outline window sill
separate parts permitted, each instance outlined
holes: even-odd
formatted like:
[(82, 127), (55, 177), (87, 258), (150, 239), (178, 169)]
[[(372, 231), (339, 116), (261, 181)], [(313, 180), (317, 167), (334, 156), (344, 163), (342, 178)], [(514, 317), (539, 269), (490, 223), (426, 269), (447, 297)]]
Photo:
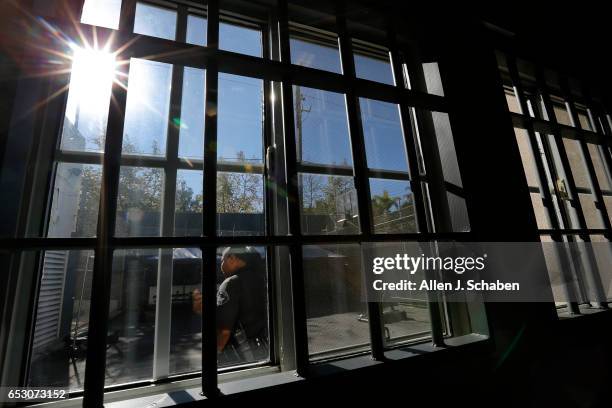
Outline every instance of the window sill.
[[(385, 361), (374, 361), (369, 355), (358, 355), (332, 361), (311, 364), (311, 373), (314, 378), (402, 361), (416, 356), (449, 350), (476, 343), (484, 344), (489, 337), (481, 334), (471, 334), (447, 339), (444, 347), (435, 347), (430, 343), (410, 344), (385, 351)], [(110, 408), (130, 408), (136, 406), (172, 407), (181, 404), (202, 401), (207, 399), (200, 395), (200, 379), (193, 379), (108, 393), (105, 396), (105, 407)], [(220, 375), (220, 381), (219, 388), (222, 395), (230, 395), (305, 381), (305, 378), (297, 376), (294, 371), (279, 372), (279, 367), (260, 367), (254, 369)], [(36, 407), (51, 407), (55, 408), (74, 407), (82, 405), (82, 398), (77, 398), (65, 401), (40, 404)]]

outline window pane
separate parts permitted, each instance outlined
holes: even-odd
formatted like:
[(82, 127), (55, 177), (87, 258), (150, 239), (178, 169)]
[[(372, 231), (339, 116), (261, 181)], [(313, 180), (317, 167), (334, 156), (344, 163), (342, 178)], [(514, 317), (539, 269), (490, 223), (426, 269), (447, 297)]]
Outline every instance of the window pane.
[(259, 57), (262, 57), (262, 36), (260, 30), (227, 23), (220, 23), (219, 30), (219, 48), (223, 50)]
[(577, 140), (563, 138), (563, 141), (570, 164), (572, 174), (577, 188), (591, 189), (591, 184), (590, 179), (580, 144)]
[(390, 103), (362, 98), (359, 98), (360, 103), (362, 123), (368, 168), (377, 169), (408, 172), (408, 165), (406, 155), (406, 149), (397, 105)]
[(166, 144), (172, 71), (172, 65), (140, 59), (131, 59), (130, 64), (122, 152), (126, 154), (142, 154), (160, 156), (164, 156), (166, 151)]
[[(229, 337), (218, 357), (219, 366), (223, 367), (269, 360), (269, 340), (266, 251), (264, 247), (234, 246), (225, 248), (219, 248), (217, 254), (217, 262), (219, 266), (217, 298), (217, 329), (218, 333), (228, 332)], [(236, 264), (236, 260), (244, 265)]]
[(576, 111), (580, 124), (581, 128), (585, 130), (593, 131), (589, 117), (588, 112), (585, 108), (578, 106), (576, 106)]
[(34, 331), (29, 373), (28, 386), (41, 387), (66, 387), (71, 391), (82, 390), (84, 382), (88, 336), (89, 314), (91, 295), (91, 282), (94, 260), (94, 252), (90, 250), (67, 251), (57, 250), (49, 250), (44, 253), (42, 270)]
[(550, 229), (551, 227), (550, 219), (548, 211), (544, 205), (542, 199), (541, 193), (530, 193), (531, 200), (536, 219), (537, 225), (539, 229)]
[(259, 79), (220, 73), (219, 78), (218, 117), (218, 149), (217, 154), (219, 162), (262, 163), (263, 159), (263, 81)]
[(361, 45), (353, 41), (354, 53), (354, 59), (356, 75), (357, 77), (387, 84), (394, 85), (394, 80), (391, 66), (388, 51), (377, 47), (375, 48), (371, 48), (366, 45)]
[(104, 27), (114, 29), (118, 29), (120, 16), (121, 6), (122, 0), (85, 0), (83, 4), (83, 9), (81, 19), (81, 23)]
[(96, 236), (101, 182), (102, 166), (76, 163), (58, 163), (53, 190), (53, 199), (51, 207), (47, 236), (53, 238), (92, 237)]
[(247, 173), (217, 172), (217, 208), (218, 218), (217, 231), (219, 235), (224, 236), (264, 235), (265, 231), (263, 208), (263, 176), (259, 174)]
[(202, 232), (203, 183), (203, 172), (191, 170), (177, 170), (176, 194), (175, 211), (175, 229), (174, 234), (177, 236), (200, 236)]
[(521, 113), (521, 109), (518, 100), (515, 95), (514, 88), (508, 86), (504, 86), (504, 91), (508, 107), (508, 108), (511, 112), (520, 114)]
[(298, 161), (306, 163), (352, 167), (351, 145), (348, 128), (346, 107), (344, 95), (332, 92), (298, 86), (293, 86), (295, 127)]
[[(106, 374), (105, 385), (112, 385), (141, 380), (151, 379), (153, 375), (153, 368), (155, 335), (158, 268), (160, 249), (131, 249), (129, 250), (115, 250), (113, 258), (106, 358)], [(160, 271), (165, 274), (172, 271)]]
[(361, 300), (362, 282), (362, 271), (360, 247), (355, 244), (341, 244), (339, 245), (311, 245), (303, 247), (303, 262), (307, 317), (308, 347), (311, 358), (321, 358), (349, 354), (353, 352), (367, 350), (370, 342), (367, 315), (367, 303)]
[(175, 40), (176, 30), (176, 11), (139, 2), (136, 6), (134, 29), (134, 33), (142, 34), (155, 37), (171, 40)]
[[(426, 293), (422, 291), (416, 291), (410, 294), (399, 292), (394, 297), (388, 292), (382, 292), (378, 300), (380, 305), (384, 327), (383, 333), (385, 345), (389, 346), (417, 338), (422, 338), (430, 335), (430, 318)], [(416, 253), (421, 249), (418, 243), (366, 243), (362, 245), (364, 256), (364, 265), (373, 265), (373, 259), (377, 257), (394, 258), (397, 254)], [(397, 279), (404, 278), (415, 281), (424, 278), (424, 271), (418, 271), (415, 276), (406, 272), (391, 271)]]
[(205, 71), (195, 68), (185, 67), (183, 77), (180, 126), (179, 131), (179, 156), (189, 158), (199, 159), (202, 160), (204, 149), (205, 91)]
[(170, 349), (169, 369), (171, 375), (201, 370), (202, 336), (202, 322), (201, 313), (194, 309), (193, 299), (201, 290), (202, 285), (201, 278), (201, 252), (199, 248), (174, 248), (172, 255), (173, 262), (172, 269), (172, 290), (171, 295), (172, 301), (171, 314)]
[(612, 191), (612, 176), (608, 167), (605, 160), (605, 149), (601, 146), (592, 144), (588, 144), (588, 148), (599, 184), (602, 191)]
[(302, 230), (303, 234), (356, 234), (360, 232), (360, 225), (356, 191), (353, 177), (299, 173), (299, 186), (301, 205)]
[(454, 139), (448, 113), (432, 111), (430, 114), (433, 121), (436, 139), (440, 156), (443, 174), (445, 181), (449, 182), (457, 186), (462, 187), (462, 182), (460, 174), (456, 151), (454, 144)]
[(160, 236), (160, 218), (161, 200), (163, 188), (163, 169), (122, 166), (120, 172), (115, 235), (120, 236)]
[(112, 84), (115, 70), (115, 61), (112, 55), (104, 52), (78, 48), (74, 52), (72, 69), (62, 134), (61, 149), (67, 151), (81, 151), (100, 152), (104, 151), (105, 135), (106, 131)]
[(514, 128), (515, 134), (521, 157), (524, 171), (527, 179), (528, 186), (533, 187), (540, 187), (540, 183), (536, 163), (536, 159), (526, 130), (521, 128)]
[(325, 37), (313, 37), (298, 33), (292, 33), (290, 38), (291, 60), (292, 64), (338, 73), (342, 73), (340, 62), (340, 57), (337, 42)]
[(190, 44), (204, 46), (206, 45), (207, 25), (207, 19), (205, 18), (194, 15), (188, 15), (187, 25), (186, 42)]
[(558, 97), (552, 96), (550, 97), (555, 117), (558, 123), (563, 125), (572, 126), (571, 120), (565, 104), (564, 100)]
[(412, 193), (410, 182), (397, 180), (375, 179), (370, 179), (370, 185), (372, 212), (374, 233), (409, 233), (418, 232), (417, 229), (414, 204), (414, 197)]
[(431, 62), (422, 64), (424, 77), (427, 90), (427, 93), (439, 96), (444, 96), (444, 92), (443, 90), (441, 76), (439, 71), (439, 67), (437, 62)]
[(592, 229), (597, 229), (604, 228), (604, 225), (602, 215), (599, 209), (595, 205), (595, 196), (592, 194), (588, 194), (578, 193), (579, 199), (585, 219), (587, 228)]

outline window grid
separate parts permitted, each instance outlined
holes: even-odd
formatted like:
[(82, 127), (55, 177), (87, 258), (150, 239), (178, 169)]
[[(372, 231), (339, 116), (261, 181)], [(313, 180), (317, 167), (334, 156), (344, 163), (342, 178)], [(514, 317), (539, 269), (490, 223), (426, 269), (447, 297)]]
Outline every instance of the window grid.
[[(22, 238), (3, 240), (7, 248), (95, 248), (95, 256), (92, 286), (97, 288), (92, 294), (90, 318), (97, 323), (90, 328), (86, 372), (87, 385), (83, 393), (85, 405), (99, 406), (103, 402), (105, 353), (113, 251), (120, 248), (200, 247), (202, 251), (203, 300), (202, 330), (203, 334), (202, 363), (202, 385), (205, 396), (212, 397), (218, 393), (215, 324), (215, 288), (214, 275), (203, 271), (213, 270), (217, 246), (225, 244), (288, 244), (290, 248), (296, 346), (298, 374), (308, 375), (308, 355), (301, 246), (310, 242), (371, 242), (401, 240), (470, 239), (468, 235), (449, 232), (448, 209), (443, 210), (446, 201), (434, 196), (428, 204), (423, 190), (445, 188), (434, 146), (424, 142), (422, 147), (427, 171), (423, 172), (417, 151), (419, 128), (428, 129), (421, 108), (447, 112), (443, 98), (404, 88), (403, 61), (415, 75), (413, 83), (419, 80), (419, 70), (409, 58), (405, 59), (391, 36), (388, 43), (396, 86), (370, 83), (356, 77), (351, 40), (344, 19), (337, 20), (344, 75), (329, 74), (290, 65), (289, 32), (286, 1), (281, 1), (278, 9), (280, 21), (281, 64), (271, 63), (259, 58), (237, 55), (219, 49), (219, 5), (217, 0), (210, 0), (208, 4), (207, 47), (196, 49), (185, 44), (188, 9), (183, 4), (177, 7), (177, 42), (170, 45), (168, 41), (150, 37), (140, 39), (135, 46), (123, 50), (122, 59), (142, 58), (155, 53), (156, 61), (176, 64), (172, 77), (171, 117), (180, 117), (183, 70), (176, 66), (206, 68), (206, 108), (204, 161), (188, 163), (178, 157), (178, 129), (170, 124), (166, 158), (122, 156), (122, 142), (127, 90), (118, 84), (113, 84), (104, 153), (70, 153), (58, 151), (54, 160), (83, 163), (103, 163), (101, 197), (96, 238)], [(287, 171), (291, 179), (287, 185), (290, 196), (298, 197), (297, 175), (303, 169), (296, 163), (293, 129), (293, 116), (291, 86), (295, 84), (342, 92), (346, 97), (353, 157), (364, 156), (353, 166), (362, 223), (362, 234), (338, 237), (318, 236), (306, 237), (301, 234), (298, 204), (289, 204), (289, 236), (272, 236), (273, 226), (266, 222), (270, 237), (217, 237), (215, 218), (216, 212), (215, 200), (203, 201), (203, 237), (173, 237), (174, 195), (177, 169), (202, 169), (208, 176), (222, 170), (217, 164), (216, 140), (217, 134), (217, 93), (219, 72), (247, 75), (264, 79), (264, 92), (269, 92), (269, 80), (282, 81), (283, 118), (285, 123)], [(160, 237), (114, 237), (120, 170), (122, 165), (136, 165), (165, 169), (162, 232)], [(409, 164), (409, 174), (367, 169), (358, 100), (359, 96), (398, 104)], [(369, 182), (372, 177), (395, 180), (404, 179), (412, 182), (419, 233), (377, 235), (371, 232)], [(116, 43), (123, 44), (140, 36), (133, 34), (136, 0), (123, 0)], [(373, 358), (381, 359), (383, 350), (379, 305), (370, 301), (369, 306)], [(436, 345), (443, 345), (443, 335), (438, 302), (433, 302), (430, 310), (433, 340)], [(204, 177), (204, 197), (216, 197), (216, 177)], [(187, 60), (178, 52), (174, 54), (159, 51), (183, 51), (189, 49), (194, 54)], [(126, 79), (129, 73), (129, 65), (118, 67)], [(434, 210), (436, 230), (427, 208), (430, 204)], [(239, 172), (245, 168), (227, 167)], [(261, 169), (268, 176), (268, 167)], [(264, 29), (264, 44), (268, 43)], [(93, 31), (83, 30), (89, 36)]]
[[(562, 97), (550, 97), (551, 90), (545, 79), (541, 65), (536, 65), (534, 84), (527, 91), (518, 69), (517, 61), (512, 53), (506, 53), (507, 66), (502, 68), (502, 77), (507, 69), (521, 113), (514, 112), (509, 105), (514, 126), (526, 130), (535, 159), (540, 188), (534, 187), (528, 189), (533, 193), (542, 194), (542, 202), (548, 213), (551, 225), (550, 229), (539, 229), (539, 233), (542, 238), (549, 237), (556, 242), (576, 242), (576, 238), (589, 243), (593, 234), (601, 234), (610, 240), (612, 230), (609, 215), (604, 203), (604, 195), (611, 195), (601, 189), (589, 151), (587, 141), (604, 147), (605, 165), (609, 170), (612, 163), (609, 148), (611, 142), (604, 128), (593, 121), (592, 108), (597, 105), (591, 100), (587, 87), (583, 86), (581, 90), (592, 129), (583, 129), (576, 107), (577, 103), (570, 92), (567, 77), (560, 78), (559, 89), (554, 90)], [(580, 155), (586, 166), (588, 182), (591, 188), (577, 187), (563, 139), (577, 140), (580, 148)], [(589, 228), (579, 198), (580, 193), (593, 194), (596, 200), (597, 213), (601, 217), (604, 228), (600, 229)], [(553, 99), (563, 100), (571, 123), (567, 125), (558, 122), (554, 109)], [(537, 105), (543, 109), (542, 116), (533, 114), (535, 106), (530, 106), (529, 92), (541, 100)], [(565, 170), (565, 177), (559, 176), (557, 166), (553, 161), (553, 148), (557, 149), (559, 155), (561, 170)], [(571, 259), (564, 253), (561, 263), (568, 265), (573, 264), (574, 268), (579, 269), (579, 259)], [(597, 271), (594, 255), (591, 250), (588, 256), (588, 271)], [(567, 180), (570, 198), (564, 198), (566, 194), (555, 180)], [(580, 314), (578, 302), (568, 302), (568, 308), (571, 314)], [(565, 296), (569, 299), (576, 299), (573, 286), (565, 285)], [(574, 225), (569, 208), (562, 204), (566, 201), (576, 213), (578, 225)], [(572, 273), (570, 267), (565, 267), (561, 270), (568, 275)], [(604, 293), (602, 287), (595, 287), (596, 292)], [(537, 153), (540, 149), (539, 141), (543, 150), (543, 157)], [(552, 183), (555, 189), (551, 192), (548, 187)], [(595, 275), (592, 282), (601, 282)], [(568, 281), (575, 279), (571, 276), (567, 276)], [(597, 306), (602, 307), (606, 306), (598, 302)], [(529, 115), (521, 114), (529, 111)], [(552, 140), (546, 135), (552, 135)]]

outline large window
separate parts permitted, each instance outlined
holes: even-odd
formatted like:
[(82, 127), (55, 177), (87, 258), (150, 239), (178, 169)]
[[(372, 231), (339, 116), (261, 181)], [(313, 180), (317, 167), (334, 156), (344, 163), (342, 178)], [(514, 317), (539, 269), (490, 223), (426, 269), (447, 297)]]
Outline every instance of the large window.
[[(85, 1), (81, 23), (120, 31), (109, 44), (94, 42), (95, 30), (83, 30), (83, 39), (75, 39), (65, 65), (70, 74), (60, 80), (67, 91), (45, 110), (28, 172), (29, 179), (10, 240), (17, 245), (30, 238), (31, 257), (16, 257), (9, 271), (29, 277), (16, 288), (33, 313), (22, 347), (27, 384), (64, 386), (93, 405), (113, 396), (104, 392), (174, 379), (200, 378), (206, 396), (233, 370), (248, 376), (270, 366), (305, 374), (310, 366), (330, 359), (368, 353), (380, 360), (390, 349), (428, 340), (440, 345), (448, 338), (476, 331), (468, 324), (452, 326), (447, 317), (456, 306), (445, 304), (442, 297), (365, 299), (369, 256), (402, 251), (407, 243), (462, 235), (470, 231), (458, 160), (454, 152), (452, 127), (436, 61), (422, 61), (413, 49), (348, 32), (347, 22), (338, 17), (335, 27), (301, 19), (298, 12), (260, 6), (220, 10), (214, 0), (205, 7), (179, 2), (133, 2), (133, 12), (121, 2)], [(610, 176), (596, 143), (589, 151), (600, 174)], [(585, 199), (593, 200), (592, 185)]]
[[(584, 87), (570, 85), (575, 83), (572, 79), (498, 51), (498, 64), (503, 81), (508, 108), (512, 113), (516, 138), (519, 147), (536, 220), (542, 242), (566, 242), (570, 243), (593, 242), (609, 242), (612, 217), (610, 202), (612, 198), (610, 187), (610, 167), (612, 163), (609, 145), (610, 129), (603, 119), (607, 116), (601, 102), (590, 98)], [(592, 298), (593, 294), (602, 293), (602, 276), (595, 255), (588, 254), (565, 259), (563, 254), (547, 253), (547, 262), (559, 315), (579, 314), (582, 307), (601, 306), (608, 299)], [(567, 269), (576, 285), (559, 286), (553, 283), (563, 281), (558, 274)], [(569, 297), (579, 301), (568, 301)]]

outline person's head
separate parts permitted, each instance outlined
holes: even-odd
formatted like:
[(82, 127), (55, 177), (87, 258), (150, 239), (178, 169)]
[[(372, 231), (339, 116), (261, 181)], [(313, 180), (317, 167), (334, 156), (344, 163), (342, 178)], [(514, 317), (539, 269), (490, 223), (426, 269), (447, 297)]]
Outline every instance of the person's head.
[(227, 277), (233, 275), (242, 269), (248, 266), (252, 268), (257, 267), (256, 262), (261, 260), (260, 256), (254, 248), (249, 246), (237, 246), (233, 247), (227, 247), (222, 251), (221, 270), (224, 276)]

